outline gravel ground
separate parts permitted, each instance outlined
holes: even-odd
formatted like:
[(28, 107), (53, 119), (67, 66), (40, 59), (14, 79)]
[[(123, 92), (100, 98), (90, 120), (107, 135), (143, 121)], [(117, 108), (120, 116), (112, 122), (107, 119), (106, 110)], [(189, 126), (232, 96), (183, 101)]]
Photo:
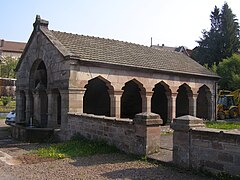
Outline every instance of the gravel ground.
[[(35, 161), (25, 164), (25, 163), (13, 165), (9, 165), (2, 161), (0, 161), (0, 180), (24, 180), (28, 179), (41, 180), (58, 180), (91, 179), (95, 179), (99, 180), (104, 179), (155, 179), (181, 180), (186, 179), (186, 180), (193, 179), (209, 179), (206, 177), (200, 176), (187, 171), (177, 169), (172, 167), (160, 165), (134, 159), (130, 155), (116, 153), (116, 154), (95, 155), (89, 157), (69, 158), (58, 160), (44, 162), (40, 161)], [(11, 140), (7, 134), (6, 127), (2, 128), (1, 125), (4, 126), (3, 122), (0, 122), (0, 136), (5, 138), (0, 138), (0, 151), (8, 154), (14, 157), (20, 156), (25, 153), (39, 146), (39, 144), (34, 144), (22, 143)]]

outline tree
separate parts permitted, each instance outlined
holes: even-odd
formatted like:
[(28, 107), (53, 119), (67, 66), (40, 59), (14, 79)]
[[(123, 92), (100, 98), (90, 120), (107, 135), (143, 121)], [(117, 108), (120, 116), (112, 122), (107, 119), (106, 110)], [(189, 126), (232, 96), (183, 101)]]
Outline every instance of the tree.
[(236, 17), (232, 12), (226, 2), (223, 6), (221, 12), (220, 10), (216, 5), (214, 9), (211, 13), (210, 18), (211, 23), (211, 27), (210, 31), (203, 30), (202, 33), (203, 37), (198, 41), (199, 46), (193, 49), (192, 58), (194, 59), (201, 64), (208, 64), (209, 68), (210, 67), (214, 64), (214, 61), (217, 65), (222, 59), (232, 56), (233, 53), (237, 52), (238, 48), (240, 47), (239, 38), (239, 26)]
[(2, 61), (0, 65), (0, 76), (4, 78), (15, 78), (16, 76), (16, 74), (15, 69), (18, 62), (18, 58), (14, 58), (9, 56), (7, 57), (3, 57)]
[(222, 89), (233, 90), (240, 89), (240, 56), (239, 54), (235, 54), (229, 58), (225, 59), (221, 62), (219, 64), (217, 68), (217, 74), (223, 78), (219, 81), (220, 88)]

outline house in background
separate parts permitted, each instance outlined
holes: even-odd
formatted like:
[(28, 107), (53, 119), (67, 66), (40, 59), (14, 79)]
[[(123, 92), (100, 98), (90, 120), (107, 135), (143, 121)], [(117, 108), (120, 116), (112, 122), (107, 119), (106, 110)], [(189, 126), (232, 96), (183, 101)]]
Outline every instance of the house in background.
[(151, 45), (152, 48), (161, 49), (163, 49), (173, 51), (180, 52), (190, 57), (191, 57), (192, 51), (193, 50), (186, 48), (188, 47), (182, 46), (177, 47), (173, 47), (165, 46), (163, 43), (161, 46), (158, 44), (156, 45)]
[(16, 87), (15, 85), (16, 79), (12, 78), (3, 78), (2, 76), (2, 72), (4, 67), (2, 67), (5, 63), (5, 59), (6, 57), (10, 57), (14, 59), (18, 60), (22, 54), (24, 49), (26, 45), (26, 43), (20, 42), (11, 41), (7, 41), (3, 39), (1, 39), (0, 42), (0, 96), (10, 96), (14, 97), (15, 95), (15, 91)]
[(3, 39), (1, 39), (0, 42), (0, 57), (7, 57), (20, 58), (21, 54), (22, 54), (24, 49), (26, 45), (26, 43), (21, 42), (7, 41)]
[(16, 122), (19, 123), (29, 125), (32, 118), (40, 127), (60, 128), (61, 139), (66, 139), (71, 130), (71, 127), (82, 128), (79, 120), (69, 125), (69, 113), (78, 113), (81, 120), (83, 114), (90, 114), (97, 115), (99, 118), (112, 117), (120, 119), (124, 118), (133, 119), (136, 114), (143, 112), (152, 112), (160, 115), (164, 123), (177, 117), (189, 114), (195, 116), (206, 119), (215, 119), (215, 110), (216, 83), (219, 79), (219, 76), (205, 68), (181, 52), (171, 51), (164, 48), (153, 48), (136, 44), (102, 38), (86, 36), (51, 30), (48, 27), (48, 21), (44, 20), (37, 16), (34, 25), (34, 29), (18, 64), (16, 69), (17, 73), (16, 91), (17, 95), (16, 113), (17, 111)]

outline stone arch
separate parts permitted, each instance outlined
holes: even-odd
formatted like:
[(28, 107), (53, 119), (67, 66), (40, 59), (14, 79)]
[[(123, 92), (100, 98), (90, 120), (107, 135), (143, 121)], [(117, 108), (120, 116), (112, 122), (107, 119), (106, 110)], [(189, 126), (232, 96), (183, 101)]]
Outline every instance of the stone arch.
[(47, 69), (45, 65), (44, 61), (43, 61), (40, 59), (39, 59), (35, 61), (32, 66), (30, 71), (29, 82), (29, 88), (33, 90), (34, 89), (38, 87), (36, 86), (44, 86), (46, 90), (47, 86)]
[(196, 113), (197, 117), (205, 119), (211, 120), (211, 113), (212, 107), (211, 98), (212, 94), (211, 93), (210, 88), (205, 85), (204, 85), (200, 87), (198, 92), (197, 101), (197, 111)]
[(122, 88), (123, 92), (121, 99), (121, 118), (134, 118), (135, 115), (142, 112), (143, 102), (142, 96), (146, 96), (146, 91), (142, 84), (138, 81), (137, 82), (136, 78), (125, 83), (125, 86)]
[(86, 90), (83, 99), (83, 112), (86, 113), (98, 115), (101, 115), (110, 116), (110, 96), (109, 94), (113, 92), (113, 88), (111, 85), (109, 81), (100, 76), (97, 77), (90, 80), (89, 80), (87, 85), (85, 85)]
[(34, 116), (42, 128), (43, 127), (47, 127), (48, 121), (48, 104), (47, 87), (48, 83), (47, 78), (48, 78), (47, 73), (47, 69), (45, 64), (43, 60), (39, 59), (37, 59), (33, 64), (30, 71), (29, 82), (29, 90), (33, 92), (36, 96), (36, 98), (34, 98), (34, 103), (32, 103), (37, 105), (38, 106), (34, 107), (35, 113), (34, 111)]
[(179, 87), (177, 91), (178, 92), (176, 100), (176, 117), (182, 116), (184, 115), (188, 115), (192, 113), (191, 111), (191, 107), (193, 107), (193, 94), (191, 88), (185, 83), (180, 86)]
[(163, 124), (167, 124), (166, 123), (169, 118), (169, 107), (170, 101), (169, 103), (171, 96), (171, 91), (168, 85), (163, 81), (162, 81), (155, 85), (155, 86), (153, 89), (153, 94), (151, 100), (151, 112), (155, 113), (160, 115), (160, 116), (163, 120)]

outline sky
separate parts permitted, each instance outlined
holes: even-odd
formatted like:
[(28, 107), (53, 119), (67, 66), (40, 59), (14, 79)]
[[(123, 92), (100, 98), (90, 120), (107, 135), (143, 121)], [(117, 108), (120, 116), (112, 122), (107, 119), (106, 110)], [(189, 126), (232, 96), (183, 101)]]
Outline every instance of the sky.
[(203, 29), (210, 30), (210, 14), (213, 10), (215, 5), (221, 9), (225, 1), (239, 20), (240, 16), (240, 0), (117, 0), (52, 0), (1, 0), (0, 7), (1, 7), (0, 26), (0, 39), (12, 41), (27, 42), (33, 29), (33, 24), (37, 15), (41, 15), (41, 18), (49, 21), (49, 29), (59, 31), (112, 39), (130, 42), (143, 45), (150, 46), (152, 36), (152, 44), (169, 46), (174, 47), (183, 46), (192, 49), (199, 44), (195, 42), (201, 38)]

